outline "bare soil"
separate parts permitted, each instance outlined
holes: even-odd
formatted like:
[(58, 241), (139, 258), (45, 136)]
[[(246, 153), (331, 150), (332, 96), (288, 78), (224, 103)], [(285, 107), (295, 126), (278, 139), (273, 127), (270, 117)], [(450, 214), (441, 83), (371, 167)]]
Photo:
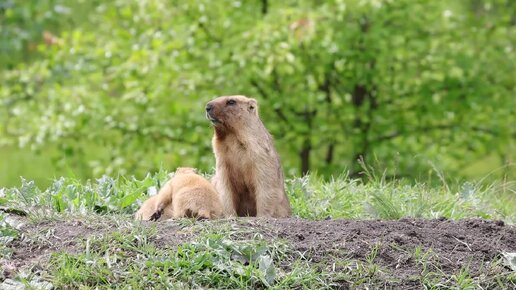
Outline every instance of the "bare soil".
[[(261, 233), (265, 240), (286, 240), (291, 248), (291, 260), (302, 258), (321, 271), (337, 272), (345, 270), (339, 261), (370, 261), (374, 247), (378, 250), (372, 262), (379, 266), (384, 287), (400, 289), (416, 289), (421, 287), (419, 278), (423, 272), (433, 270), (448, 275), (456, 274), (462, 268), (466, 268), (472, 277), (485, 276), (489, 264), (498, 259), (502, 252), (516, 252), (516, 227), (505, 224), (501, 221), (488, 221), (480, 219), (471, 219), (456, 221), (441, 219), (432, 220), (406, 219), (395, 221), (369, 220), (360, 221), (352, 220), (335, 220), (313, 221), (298, 219), (256, 219), (251, 218), (228, 221), (236, 228), (246, 229), (243, 234), (237, 235), (236, 239), (247, 239), (257, 236), (252, 233)], [(0, 259), (4, 278), (9, 278), (21, 268), (34, 267), (44, 267), (51, 253), (56, 252), (78, 253), (85, 250), (84, 240), (91, 235), (114, 232), (120, 229), (112, 225), (99, 223), (90, 225), (82, 221), (57, 221), (29, 224), (22, 227), (23, 236), (31, 236), (31, 239), (21, 238), (11, 243), (13, 254), (7, 259)], [(196, 233), (171, 221), (157, 223), (157, 234), (152, 241), (158, 246), (172, 247), (195, 239)], [(426, 254), (428, 265), (424, 265), (415, 255), (416, 247)], [(348, 281), (335, 281), (343, 290), (349, 287)], [(288, 268), (289, 261), (279, 261), (282, 267)], [(34, 240), (34, 235), (43, 237), (40, 242)]]
[[(313, 263), (321, 263), (327, 266), (327, 270), (339, 272), (340, 268), (332, 265), (340, 259), (353, 259), (366, 262), (374, 247), (378, 248), (378, 252), (373, 262), (380, 267), (384, 281), (383, 286), (395, 289), (419, 289), (421, 285), (418, 277), (425, 271), (441, 272), (448, 275), (457, 274), (461, 268), (467, 269), (472, 277), (478, 277), (487, 274), (487, 266), (498, 258), (502, 252), (516, 252), (516, 227), (507, 225), (500, 221), (489, 221), (478, 219), (472, 219), (457, 221), (443, 220), (402, 219), (397, 221), (364, 221), (342, 220), (312, 221), (291, 219), (262, 221), (262, 225), (271, 229), (269, 237), (287, 239), (296, 251), (303, 253)], [(428, 263), (425, 267), (414, 257), (416, 247), (429, 254), (425, 258)], [(341, 281), (342, 288), (347, 288), (347, 281)]]

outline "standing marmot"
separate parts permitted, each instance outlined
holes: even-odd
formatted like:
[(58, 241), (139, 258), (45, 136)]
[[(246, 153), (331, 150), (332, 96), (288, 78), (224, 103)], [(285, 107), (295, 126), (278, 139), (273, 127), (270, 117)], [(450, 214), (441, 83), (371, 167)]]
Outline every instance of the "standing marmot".
[(279, 157), (274, 147), (272, 138), (264, 126), (258, 115), (258, 108), (256, 100), (242, 96), (223, 96), (210, 101), (206, 107), (207, 118), (212, 122), (215, 132), (212, 143), (216, 159), (216, 173), (212, 181), (221, 198), (226, 216), (248, 216), (287, 217), (291, 215), (290, 205), (284, 189), (284, 180)]
[(172, 205), (172, 218), (192, 217), (202, 219), (209, 219), (222, 217), (222, 206), (218, 195), (215, 189), (211, 183), (203, 177), (197, 174), (193, 168), (185, 168), (177, 168), (175, 174), (160, 190), (157, 196), (154, 213), (151, 217), (151, 220), (158, 220), (162, 214), (167, 214), (167, 209)]

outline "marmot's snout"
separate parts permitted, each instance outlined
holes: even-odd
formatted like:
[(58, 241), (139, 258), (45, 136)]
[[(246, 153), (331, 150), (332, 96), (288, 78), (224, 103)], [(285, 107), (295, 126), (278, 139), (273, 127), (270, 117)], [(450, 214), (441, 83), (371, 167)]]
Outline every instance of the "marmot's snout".
[(214, 115), (213, 110), (214, 106), (210, 101), (206, 106), (206, 118), (212, 122), (212, 124), (220, 123), (220, 122)]

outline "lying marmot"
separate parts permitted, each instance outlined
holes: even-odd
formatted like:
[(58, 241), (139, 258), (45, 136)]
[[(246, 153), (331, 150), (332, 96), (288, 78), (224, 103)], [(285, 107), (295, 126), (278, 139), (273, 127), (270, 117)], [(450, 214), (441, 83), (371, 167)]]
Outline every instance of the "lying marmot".
[[(147, 221), (151, 220), (152, 215), (156, 212), (156, 207), (157, 195), (154, 195), (147, 199), (142, 205), (140, 209), (136, 212), (135, 217), (136, 220), (142, 220)], [(159, 218), (158, 220), (162, 220), (169, 219), (173, 217), (172, 208), (173, 207), (170, 206), (166, 207), (162, 214)]]
[(223, 96), (210, 101), (206, 107), (206, 115), (213, 125), (215, 132), (212, 143), (216, 159), (216, 173), (212, 181), (221, 198), (226, 216), (248, 216), (287, 217), (291, 215), (291, 208), (284, 189), (284, 180), (279, 157), (274, 147), (272, 137), (268, 132), (259, 117), (257, 104), (256, 100), (242, 96)]
[(159, 220), (163, 214), (167, 214), (168, 207), (172, 206), (172, 217), (177, 218), (188, 217), (202, 219), (210, 219), (222, 217), (222, 206), (220, 202), (219, 197), (215, 189), (211, 183), (203, 177), (197, 174), (194, 168), (177, 168), (175, 174), (160, 190), (157, 196), (155, 210), (151, 217), (151, 220)]

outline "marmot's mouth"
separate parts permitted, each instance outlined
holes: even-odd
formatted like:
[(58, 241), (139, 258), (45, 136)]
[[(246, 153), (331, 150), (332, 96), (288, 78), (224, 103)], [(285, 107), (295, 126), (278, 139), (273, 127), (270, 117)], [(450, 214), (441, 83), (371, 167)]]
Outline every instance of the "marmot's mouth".
[(208, 113), (206, 113), (207, 120), (208, 119), (209, 119), (213, 125), (220, 124), (221, 124), (220, 120), (214, 117), (213, 117)]

